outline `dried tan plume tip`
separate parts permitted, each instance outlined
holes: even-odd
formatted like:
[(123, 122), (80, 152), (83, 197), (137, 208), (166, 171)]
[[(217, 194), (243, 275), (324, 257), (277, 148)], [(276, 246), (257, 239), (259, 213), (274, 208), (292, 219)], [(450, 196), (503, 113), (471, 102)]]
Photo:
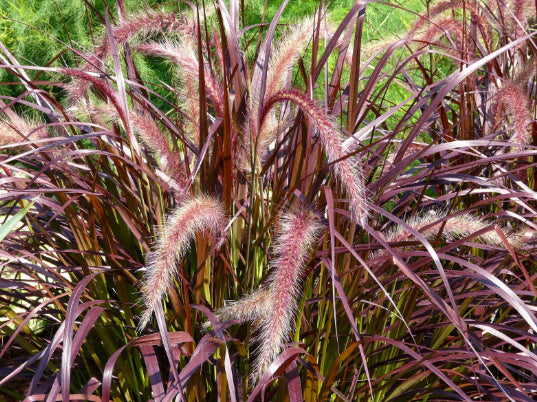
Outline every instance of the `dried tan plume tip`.
[(145, 308), (138, 327), (141, 331), (147, 324), (155, 308), (156, 304), (160, 302), (178, 269), (179, 261), (189, 249), (189, 244), (197, 232), (208, 231), (217, 239), (221, 239), (225, 234), (227, 219), (220, 201), (207, 196), (200, 196), (189, 200), (179, 207), (169, 218), (165, 227), (160, 231), (154, 260), (147, 268), (147, 273), (143, 288), (143, 300)]

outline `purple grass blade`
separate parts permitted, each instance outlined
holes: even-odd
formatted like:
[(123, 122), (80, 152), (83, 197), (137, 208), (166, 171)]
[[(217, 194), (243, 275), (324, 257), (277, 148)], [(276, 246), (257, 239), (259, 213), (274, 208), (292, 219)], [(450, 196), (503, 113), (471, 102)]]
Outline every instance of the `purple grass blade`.
[[(217, 350), (221, 343), (220, 341), (209, 334), (207, 334), (200, 340), (189, 361), (181, 371), (179, 375), (181, 381), (182, 387), (185, 387), (191, 376), (201, 368), (203, 364), (207, 362), (212, 354)], [(177, 384), (173, 382), (168, 389), (164, 399), (162, 400), (172, 400), (179, 392), (179, 388)]]
[(108, 360), (105, 366), (103, 374), (102, 387), (102, 402), (108, 402), (110, 398), (111, 385), (112, 379), (112, 374), (114, 366), (121, 353), (128, 345), (124, 345), (117, 350), (116, 350)]
[(149, 345), (140, 345), (139, 347), (141, 352), (147, 369), (150, 382), (154, 400), (160, 400), (165, 394), (165, 390), (159, 366), (157, 357), (155, 352), (153, 346)]
[(101, 386), (101, 382), (96, 378), (92, 376), (80, 391), (79, 394), (84, 394), (89, 395), (93, 394), (94, 391), (98, 389), (99, 386)]
[(301, 385), (300, 376), (298, 372), (298, 368), (297, 364), (294, 359), (290, 364), (286, 371), (286, 377), (288, 385), (288, 390), (290, 402), (303, 402), (303, 394)]
[[(61, 342), (65, 330), (66, 322), (64, 321), (57, 330), (53, 338), (44, 350), (31, 358), (16, 369), (8, 376), (0, 381), (0, 385), (14, 376), (38, 359), (41, 359), (33, 377), (27, 392), (27, 396), (41, 391), (36, 389), (46, 368), (47, 365), (56, 349)], [(75, 320), (82, 311), (91, 306), (97, 304), (102, 304), (102, 301), (92, 301), (90, 302), (86, 302), (78, 306), (77, 310), (75, 314)]]
[[(327, 208), (329, 227), (331, 242), (331, 260), (326, 262), (331, 266), (329, 271), (333, 285), (337, 290), (337, 292), (343, 305), (354, 334), (355, 338), (359, 343), (361, 339), (358, 329), (356, 326), (355, 319), (347, 297), (341, 284), (337, 273), (334, 266), (335, 250), (335, 235), (341, 240), (339, 233), (336, 231), (334, 223), (334, 202), (331, 189), (328, 187), (324, 187), (327, 204)], [(369, 389), (370, 387), (371, 398), (374, 399), (373, 389), (363, 345), (360, 343), (359, 349), (361, 357), (368, 381)], [(333, 302), (335, 310), (335, 299)], [(333, 295), (335, 298), (335, 293)]]
[(408, 346), (403, 342), (377, 335), (371, 335), (367, 341), (376, 341), (385, 342), (388, 344), (396, 346), (417, 361), (421, 363), (429, 369), (441, 379), (459, 395), (464, 401), (469, 402), (473, 400), (451, 380), (437, 367), (434, 365), (422, 355), (416, 352)]
[(327, 63), (328, 59), (335, 49), (342, 34), (347, 28), (349, 24), (353, 24), (357, 16), (362, 15), (366, 12), (366, 3), (362, 2), (356, 2), (351, 9), (347, 14), (339, 25), (331, 39), (328, 44), (323, 54), (317, 64), (316, 69), (313, 76), (313, 83), (317, 82), (322, 70), (323, 66)]
[[(269, 366), (264, 374), (258, 382), (246, 402), (253, 402), (258, 397), (261, 392), (265, 390), (268, 385), (275, 380), (274, 376), (284, 372), (289, 365), (294, 362), (298, 355), (303, 353), (307, 353), (302, 347), (292, 346), (284, 350)], [(264, 398), (263, 394), (261, 398)]]
[[(57, 376), (49, 394), (47, 401), (54, 401), (61, 389), (62, 393), (62, 401), (69, 401), (70, 374), (74, 361), (79, 351), (89, 332), (93, 327), (94, 323), (105, 309), (102, 307), (94, 307), (86, 314), (69, 348), (70, 352), (67, 364), (64, 364), (64, 358), (67, 358), (62, 354), (62, 370), (60, 374), (61, 382)], [(69, 369), (69, 375), (67, 384), (63, 382), (65, 377), (63, 374), (63, 369)], [(64, 340), (64, 347), (63, 352), (65, 352), (65, 337)]]
[[(81, 394), (69, 394), (68, 397), (70, 402), (76, 402), (78, 401), (83, 402), (88, 401), (101, 402), (101, 398), (95, 395)], [(47, 401), (47, 394), (35, 394), (37, 395), (32, 395), (25, 398), (23, 402), (32, 401)], [(55, 401), (59, 401), (62, 399), (55, 399)]]
[(202, 305), (194, 305), (193, 303), (192, 307), (200, 311), (208, 317), (212, 325), (217, 336), (222, 342), (225, 347), (225, 370), (227, 379), (227, 383), (229, 388), (231, 401), (236, 402), (237, 400), (237, 389), (235, 384), (235, 380), (233, 374), (229, 352), (224, 334), (221, 325), (218, 321), (215, 315), (206, 307)]
[(159, 330), (162, 340), (170, 365), (170, 369), (172, 373), (178, 388), (179, 393), (181, 396), (183, 401), (186, 401), (182, 385), (179, 378), (179, 374), (177, 370), (177, 365), (178, 363), (173, 356), (172, 347), (167, 329), (166, 323), (162, 306), (162, 303), (156, 303), (154, 312), (156, 317)]
[[(47, 305), (54, 302), (60, 298), (67, 296), (66, 294), (61, 294), (50, 299), (40, 304), (29, 312), (27, 313), (25, 318), (13, 333), (0, 352), (0, 360), (6, 352), (10, 346), (15, 340), (17, 336), (24, 328), (29, 321), (41, 310)], [(4, 288), (4, 284), (0, 284), (0, 288)], [(0, 380), (0, 385), (2, 383)]]

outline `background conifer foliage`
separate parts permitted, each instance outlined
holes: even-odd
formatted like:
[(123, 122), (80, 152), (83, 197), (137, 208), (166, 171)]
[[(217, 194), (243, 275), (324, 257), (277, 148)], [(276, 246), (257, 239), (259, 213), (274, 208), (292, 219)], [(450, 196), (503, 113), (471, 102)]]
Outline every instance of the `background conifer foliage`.
[[(312, 14), (290, 23), (285, 16), (289, 0), (283, 0), (276, 10), (260, 7), (261, 23), (246, 24), (248, 1), (182, 2), (134, 9), (121, 0), (110, 10), (87, 1), (84, 5), (92, 42), (57, 41), (61, 49), (40, 66), (0, 42), (0, 96), (0, 400), (56, 401), (285, 400), (293, 401), (536, 400), (537, 394), (536, 184), (534, 175), (537, 151), (535, 2), (528, 0), (497, 1), (459, 0), (425, 2), (422, 13), (375, 1), (355, 1), (335, 18), (322, 0)], [(372, 42), (363, 27), (380, 6), (405, 15), (406, 31)]]

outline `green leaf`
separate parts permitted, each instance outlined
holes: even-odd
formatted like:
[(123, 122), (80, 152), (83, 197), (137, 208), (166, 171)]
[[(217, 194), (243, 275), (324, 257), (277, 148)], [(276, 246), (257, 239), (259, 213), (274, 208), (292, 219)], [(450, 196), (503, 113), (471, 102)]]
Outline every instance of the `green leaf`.
[(36, 201), (33, 201), (13, 216), (8, 219), (0, 228), (0, 242), (4, 240), (4, 239), (15, 227), (24, 217)]

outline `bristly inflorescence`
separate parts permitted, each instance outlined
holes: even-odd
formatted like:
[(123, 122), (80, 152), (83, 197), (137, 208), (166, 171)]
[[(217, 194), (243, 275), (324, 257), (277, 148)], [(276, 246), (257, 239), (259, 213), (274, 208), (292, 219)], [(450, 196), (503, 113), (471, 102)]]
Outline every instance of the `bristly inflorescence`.
[(294, 213), (286, 213), (281, 215), (279, 234), (273, 246), (273, 252), (276, 257), (271, 262), (270, 266), (271, 270), (267, 284), (257, 291), (219, 310), (216, 314), (220, 320), (254, 321), (259, 331), (256, 340), (258, 344), (257, 356), (252, 373), (252, 377), (254, 381), (262, 375), (269, 365), (278, 355), (287, 341), (293, 328), (292, 324), (296, 313), (301, 283), (300, 278), (304, 265), (322, 227), (316, 218), (311, 215), (307, 210), (301, 210)]
[(199, 232), (208, 231), (218, 242), (226, 236), (225, 230), (227, 223), (226, 215), (219, 200), (206, 196), (198, 196), (185, 202), (169, 217), (165, 227), (160, 232), (154, 259), (147, 268), (146, 278), (143, 285), (143, 297), (145, 308), (138, 326), (141, 331), (147, 324), (155, 308), (156, 304), (160, 302), (167, 289), (170, 285), (181, 264), (180, 260), (188, 250), (190, 241)]
[(310, 119), (311, 123), (316, 127), (319, 133), (322, 145), (327, 156), (327, 160), (335, 174), (336, 178), (339, 180), (346, 191), (349, 198), (351, 216), (357, 222), (363, 226), (366, 222), (369, 214), (367, 206), (367, 198), (362, 169), (359, 159), (349, 150), (345, 148), (342, 134), (330, 116), (329, 116), (310, 99), (303, 94), (295, 90), (280, 90), (267, 99), (264, 106), (267, 110), (273, 107), (276, 103), (284, 101), (290, 101), (297, 105)]
[[(440, 234), (440, 237), (449, 241), (479, 233), (475, 238), (487, 245), (501, 247), (506, 247), (504, 240), (491, 225), (492, 224), (469, 213), (457, 214), (448, 216), (445, 211), (440, 211), (432, 210), (422, 215), (413, 217), (406, 222), (409, 227), (419, 232), (428, 240), (435, 240)], [(408, 241), (414, 238), (413, 234), (405, 227), (399, 225), (395, 228), (385, 233), (385, 237), (387, 241), (396, 243)], [(533, 232), (518, 232), (510, 233), (510, 230), (504, 230), (507, 239), (510, 245), (516, 249), (521, 249), (529, 239), (533, 237)], [(370, 257), (372, 261), (379, 261), (389, 256), (389, 253), (385, 250), (381, 250)], [(481, 232), (489, 227), (489, 231)]]

